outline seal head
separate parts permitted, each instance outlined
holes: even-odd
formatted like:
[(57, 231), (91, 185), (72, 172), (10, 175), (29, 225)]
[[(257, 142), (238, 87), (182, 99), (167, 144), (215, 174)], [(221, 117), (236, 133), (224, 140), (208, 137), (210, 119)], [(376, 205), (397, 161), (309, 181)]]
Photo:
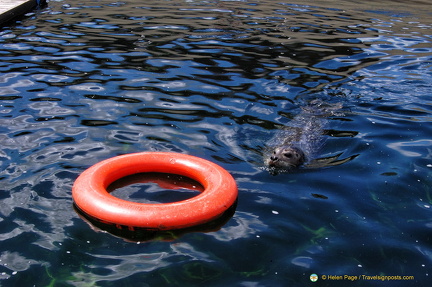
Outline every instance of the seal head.
[(279, 146), (274, 149), (272, 155), (267, 159), (265, 164), (270, 168), (277, 168), (290, 169), (295, 168), (301, 165), (305, 162), (305, 155), (303, 151), (299, 148), (292, 146), (288, 145)]

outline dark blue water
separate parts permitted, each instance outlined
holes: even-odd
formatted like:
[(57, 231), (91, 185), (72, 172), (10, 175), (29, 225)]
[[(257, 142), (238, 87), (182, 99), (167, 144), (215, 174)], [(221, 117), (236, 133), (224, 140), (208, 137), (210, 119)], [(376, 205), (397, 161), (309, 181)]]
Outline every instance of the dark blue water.
[[(0, 286), (279, 286), (429, 286), (432, 274), (432, 128), (432, 29), (431, 9), (426, 0), (409, 5), (398, 2), (367, 3), (363, 7), (346, 1), (319, 1), (310, 6), (298, 2), (256, 1), (82, 1), (49, 1), (49, 6), (0, 28), (0, 247)], [(235, 214), (224, 225), (205, 232), (192, 232), (138, 242), (113, 235), (87, 223), (72, 209), (71, 188), (78, 175), (92, 164), (117, 155), (141, 151), (172, 151), (198, 156), (212, 161), (227, 169), (238, 182), (239, 196)], [(266, 142), (311, 100), (344, 105), (341, 114), (330, 118), (319, 157), (353, 158), (339, 165), (271, 175), (263, 167), (261, 155)], [(323, 280), (323, 276), (358, 275), (361, 280)], [(400, 280), (368, 280), (361, 276), (401, 276)], [(312, 283), (309, 278), (315, 272), (319, 282)]]

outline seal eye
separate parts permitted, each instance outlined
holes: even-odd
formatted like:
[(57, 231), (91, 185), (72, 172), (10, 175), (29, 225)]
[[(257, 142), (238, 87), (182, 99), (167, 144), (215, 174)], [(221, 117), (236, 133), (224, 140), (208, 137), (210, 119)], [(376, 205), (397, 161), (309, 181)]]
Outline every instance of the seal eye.
[(284, 156), (288, 158), (292, 158), (293, 154), (290, 152), (288, 153), (284, 153)]

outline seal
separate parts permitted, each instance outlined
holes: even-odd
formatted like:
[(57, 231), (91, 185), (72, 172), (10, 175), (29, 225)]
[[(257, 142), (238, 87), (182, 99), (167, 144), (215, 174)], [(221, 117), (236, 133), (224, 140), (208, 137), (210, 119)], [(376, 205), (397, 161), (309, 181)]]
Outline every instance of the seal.
[(266, 161), (266, 165), (270, 168), (284, 168), (289, 169), (297, 167), (303, 164), (306, 158), (304, 152), (299, 148), (294, 146), (288, 145), (283, 145), (274, 148), (273, 153)]
[(320, 100), (314, 100), (307, 105), (301, 108), (301, 112), (292, 119), (288, 124), (278, 131), (274, 137), (267, 143), (263, 153), (264, 165), (273, 173), (283, 170), (288, 171), (313, 162), (313, 158), (324, 142), (323, 136), (325, 127), (328, 123), (328, 116), (337, 115), (338, 111), (342, 108), (342, 104), (333, 104), (325, 103)]

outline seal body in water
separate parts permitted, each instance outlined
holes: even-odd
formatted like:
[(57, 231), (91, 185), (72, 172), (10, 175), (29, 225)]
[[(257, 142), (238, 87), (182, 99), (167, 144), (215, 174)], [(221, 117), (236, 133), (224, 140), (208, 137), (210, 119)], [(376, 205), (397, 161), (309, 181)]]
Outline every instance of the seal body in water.
[(327, 104), (319, 100), (314, 100), (309, 105), (302, 107), (302, 111), (291, 120), (287, 125), (277, 132), (275, 136), (268, 142), (264, 151), (264, 164), (271, 171), (285, 170), (288, 171), (292, 169), (308, 163), (312, 161), (316, 153), (323, 144), (323, 133), (328, 121), (328, 117), (335, 114), (342, 106), (338, 104), (333, 105)]

